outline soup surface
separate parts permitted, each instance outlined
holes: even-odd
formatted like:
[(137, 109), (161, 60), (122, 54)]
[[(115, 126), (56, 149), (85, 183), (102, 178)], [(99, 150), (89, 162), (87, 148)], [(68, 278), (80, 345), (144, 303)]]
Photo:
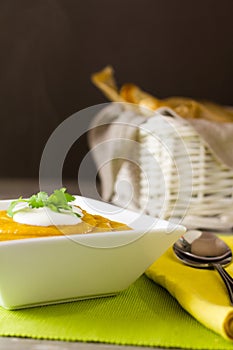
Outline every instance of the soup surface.
[(130, 230), (131, 228), (124, 224), (119, 222), (113, 221), (99, 215), (93, 215), (88, 213), (84, 210), (82, 210), (82, 222), (75, 225), (53, 226), (36, 226), (18, 223), (8, 216), (6, 211), (0, 211), (0, 241), (17, 240), (19, 239), (34, 238), (50, 236), (56, 236), (76, 234), (94, 233), (98, 232), (109, 231), (113, 231)]

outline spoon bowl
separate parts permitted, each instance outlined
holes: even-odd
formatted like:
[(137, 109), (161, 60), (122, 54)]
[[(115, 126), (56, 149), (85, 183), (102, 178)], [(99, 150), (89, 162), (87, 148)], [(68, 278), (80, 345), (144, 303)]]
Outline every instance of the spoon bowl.
[[(215, 269), (218, 272), (226, 286), (231, 304), (233, 306), (233, 279), (223, 267), (229, 265), (232, 260), (232, 252), (229, 246), (215, 235), (211, 233), (204, 234), (200, 231), (190, 231), (179, 239), (173, 246), (173, 250), (177, 258), (182, 262), (190, 267), (199, 268)], [(203, 249), (202, 243), (203, 239), (205, 240), (204, 244), (208, 243)], [(202, 255), (204, 250), (206, 255)], [(208, 244), (210, 248), (208, 249)]]
[(191, 252), (191, 246), (189, 249), (189, 244), (186, 243), (184, 238), (180, 238), (173, 246), (173, 249), (177, 255), (179, 252), (182, 256), (184, 253), (186, 261), (188, 258), (189, 260), (194, 262), (206, 264), (213, 263), (213, 262), (222, 264), (223, 265), (222, 261), (226, 260), (227, 258), (230, 262), (232, 258), (232, 252), (230, 248), (222, 241), (225, 245), (225, 252), (222, 253), (216, 256), (204, 256), (195, 254)]
[[(174, 251), (177, 258), (182, 262), (192, 267), (201, 268), (211, 269), (215, 268), (213, 266), (214, 262), (212, 260), (210, 263), (209, 259), (192, 259), (192, 256), (189, 260), (188, 254), (183, 254), (178, 250), (177, 250), (175, 244), (173, 247), (173, 251)], [(215, 262), (216, 263), (220, 264), (220, 265), (225, 267), (229, 265), (231, 263), (232, 259), (232, 254), (229, 254), (231, 255), (225, 257), (222, 259)]]

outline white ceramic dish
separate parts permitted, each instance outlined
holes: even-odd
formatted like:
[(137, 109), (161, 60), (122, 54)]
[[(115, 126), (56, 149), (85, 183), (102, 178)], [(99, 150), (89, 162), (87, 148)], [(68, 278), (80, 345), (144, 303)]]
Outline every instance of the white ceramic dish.
[[(181, 226), (175, 226), (165, 221), (159, 220), (92, 199), (76, 196), (76, 204), (91, 213), (102, 215), (110, 219), (128, 224), (133, 230), (129, 231), (109, 232), (90, 234), (29, 239), (0, 242), (0, 305), (7, 309), (15, 309), (39, 305), (49, 304), (107, 295), (115, 294), (125, 289), (131, 284), (170, 246), (185, 232), (185, 228)], [(0, 204), (0, 210), (6, 209), (11, 201), (3, 200)]]

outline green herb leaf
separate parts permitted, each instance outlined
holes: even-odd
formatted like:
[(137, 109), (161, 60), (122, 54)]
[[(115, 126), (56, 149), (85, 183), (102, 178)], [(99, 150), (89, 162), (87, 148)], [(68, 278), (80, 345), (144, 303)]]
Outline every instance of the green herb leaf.
[(10, 217), (14, 217), (13, 216), (15, 212), (14, 210), (17, 205), (21, 202), (27, 202), (27, 200), (25, 200), (21, 197), (18, 197), (20, 198), (16, 200), (11, 202), (10, 206), (8, 208), (7, 213)]
[(48, 196), (46, 192), (39, 192), (38, 194), (34, 195), (31, 196), (28, 200), (29, 205), (31, 208), (35, 208), (44, 207), (46, 202), (48, 198)]
[[(50, 196), (45, 192), (41, 191), (36, 194), (32, 195), (29, 199), (24, 199), (21, 197), (17, 200), (13, 201), (10, 205), (7, 211), (7, 214), (12, 218), (16, 211), (14, 211), (15, 207), (21, 202), (26, 202), (30, 208), (34, 208), (47, 207), (56, 212), (60, 212), (64, 210), (68, 211), (79, 217), (81, 216), (79, 214), (74, 212), (72, 206), (68, 203), (75, 200), (75, 197), (66, 192), (66, 188), (62, 188), (58, 190), (55, 190)], [(17, 212), (21, 210), (23, 209), (18, 209)]]

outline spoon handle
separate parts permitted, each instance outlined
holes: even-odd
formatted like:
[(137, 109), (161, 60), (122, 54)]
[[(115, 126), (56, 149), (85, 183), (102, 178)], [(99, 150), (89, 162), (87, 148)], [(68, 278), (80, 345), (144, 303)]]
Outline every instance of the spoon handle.
[(231, 303), (232, 306), (233, 304), (233, 280), (232, 278), (223, 267), (219, 264), (212, 264), (212, 265), (218, 272), (226, 286)]

